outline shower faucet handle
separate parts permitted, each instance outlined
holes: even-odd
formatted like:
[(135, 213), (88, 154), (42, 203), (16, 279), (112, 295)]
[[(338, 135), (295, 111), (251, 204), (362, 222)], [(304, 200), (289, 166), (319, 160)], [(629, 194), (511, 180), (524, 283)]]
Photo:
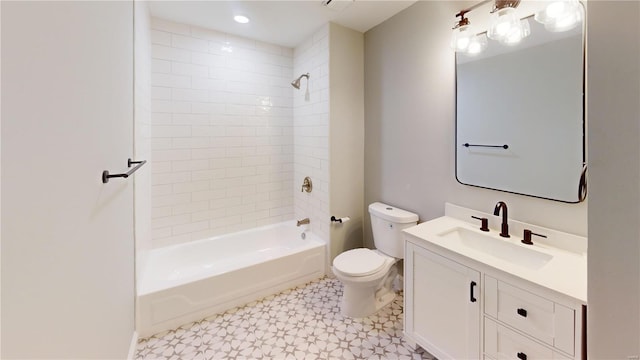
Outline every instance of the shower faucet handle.
[(307, 176), (307, 177), (304, 178), (301, 190), (301, 192), (307, 191), (305, 192), (309, 193), (311, 192), (313, 187), (312, 183), (311, 178)]

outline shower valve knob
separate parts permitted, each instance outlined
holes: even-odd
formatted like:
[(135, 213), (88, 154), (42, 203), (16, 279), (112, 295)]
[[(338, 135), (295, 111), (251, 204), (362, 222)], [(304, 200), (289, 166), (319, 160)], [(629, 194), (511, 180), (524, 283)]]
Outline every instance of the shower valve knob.
[(307, 176), (308, 177), (305, 177), (302, 185), (301, 192), (307, 191), (305, 192), (309, 193), (311, 192), (313, 187), (311, 179)]

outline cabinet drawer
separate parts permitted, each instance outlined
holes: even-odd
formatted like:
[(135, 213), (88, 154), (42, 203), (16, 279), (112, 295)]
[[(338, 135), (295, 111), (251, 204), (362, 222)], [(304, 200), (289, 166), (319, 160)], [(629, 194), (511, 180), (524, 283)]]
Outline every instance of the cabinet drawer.
[(575, 354), (574, 346), (575, 332), (575, 311), (572, 309), (493, 278), (485, 275), (485, 313), (539, 340), (571, 355)]
[(485, 336), (484, 341), (484, 359), (504, 360), (502, 359), (527, 360), (570, 359), (547, 347), (523, 336), (497, 323), (489, 318), (485, 318), (484, 332)]

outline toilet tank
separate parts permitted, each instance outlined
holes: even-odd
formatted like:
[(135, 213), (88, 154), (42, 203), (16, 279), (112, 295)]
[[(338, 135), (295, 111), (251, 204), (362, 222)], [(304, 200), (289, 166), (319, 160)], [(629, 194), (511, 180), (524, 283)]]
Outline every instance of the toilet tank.
[(409, 227), (416, 225), (418, 220), (418, 215), (380, 202), (369, 204), (369, 211), (371, 219), (371, 223), (375, 246), (380, 251), (391, 257), (398, 258), (404, 258), (403, 237), (402, 230)]

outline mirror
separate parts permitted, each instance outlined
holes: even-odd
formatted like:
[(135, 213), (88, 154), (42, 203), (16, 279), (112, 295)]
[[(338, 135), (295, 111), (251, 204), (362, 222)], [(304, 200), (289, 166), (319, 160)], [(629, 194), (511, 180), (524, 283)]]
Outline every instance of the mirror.
[(568, 32), (550, 32), (530, 17), (531, 35), (515, 46), (502, 45), (490, 40), (484, 52), (476, 56), (456, 54), (457, 97), (456, 102), (456, 179), (463, 184), (572, 203), (579, 202), (579, 184), (584, 162), (584, 73), (583, 24)]

